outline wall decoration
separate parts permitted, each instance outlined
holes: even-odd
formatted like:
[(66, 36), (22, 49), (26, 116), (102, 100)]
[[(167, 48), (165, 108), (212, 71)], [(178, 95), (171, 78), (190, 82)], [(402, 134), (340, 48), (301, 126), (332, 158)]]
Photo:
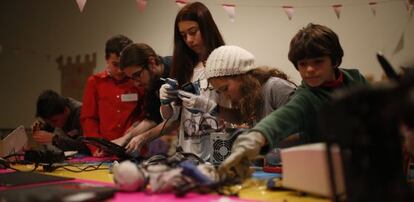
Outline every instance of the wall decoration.
[(81, 56), (78, 54), (73, 62), (72, 57), (67, 57), (61, 56), (56, 59), (57, 64), (59, 69), (61, 73), (61, 94), (67, 97), (71, 97), (80, 101), (82, 100), (83, 92), (86, 82), (89, 76), (93, 74), (93, 70), (97, 67), (97, 61), (96, 52), (91, 55), (88, 54), (84, 56), (81, 62)]

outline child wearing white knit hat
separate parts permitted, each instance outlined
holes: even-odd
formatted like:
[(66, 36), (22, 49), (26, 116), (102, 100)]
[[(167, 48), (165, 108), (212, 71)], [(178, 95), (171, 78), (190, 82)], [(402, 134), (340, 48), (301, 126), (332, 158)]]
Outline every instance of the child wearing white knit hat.
[(222, 46), (214, 50), (210, 55), (206, 63), (206, 68), (205, 73), (207, 78), (226, 76), (233, 75), (237, 75), (245, 73), (255, 68), (254, 63), (255, 58), (253, 54), (242, 48), (237, 46), (228, 45), (226, 46)]
[(237, 116), (239, 121), (252, 125), (279, 107), (287, 103), (294, 91), (296, 86), (294, 83), (288, 80), (286, 74), (274, 68), (264, 67), (257, 67), (254, 63), (255, 59), (254, 55), (241, 47), (230, 45), (224, 45), (214, 50), (207, 59), (205, 73), (206, 77), (215, 90), (222, 94), (229, 99), (241, 115), (242, 119)]

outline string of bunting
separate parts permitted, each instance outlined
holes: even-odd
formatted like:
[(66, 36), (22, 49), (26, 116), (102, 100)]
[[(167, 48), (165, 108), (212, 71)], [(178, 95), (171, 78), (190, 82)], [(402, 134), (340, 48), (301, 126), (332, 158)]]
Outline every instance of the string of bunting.
[[(238, 4), (222, 3), (220, 4), (228, 15), (230, 21), (234, 23), (236, 16), (236, 7), (262, 7), (279, 8), (283, 9), (289, 20), (293, 20), (293, 15), (295, 11), (295, 8), (327, 7), (331, 7), (333, 10), (337, 18), (340, 19), (341, 12), (344, 7), (368, 6), (373, 16), (377, 16), (377, 5), (382, 4), (396, 2), (403, 2), (410, 18), (412, 17), (414, 8), (414, 0), (375, 0), (367, 2), (348, 3), (336, 4), (322, 4), (300, 5), (264, 4)], [(35, 55), (41, 55), (45, 56), (49, 61), (51, 57), (51, 54), (38, 53), (38, 52), (30, 50), (26, 51), (22, 49), (18, 48), (14, 48), (10, 51), (17, 54), (23, 53)], [(148, 3), (148, 0), (136, 0), (136, 7), (139, 12), (144, 12)], [(78, 8), (81, 13), (83, 12), (87, 2), (87, 0), (75, 0), (76, 4)], [(187, 4), (190, 0), (172, 0), (180, 9)], [(0, 44), (0, 53), (2, 53), (6, 48)], [(402, 35), (398, 44), (401, 44), (403, 40), (403, 35)], [(396, 48), (397, 53), (401, 48)], [(396, 47), (400, 47), (399, 45)]]
[[(236, 7), (256, 7), (279, 8), (283, 9), (289, 20), (292, 20), (295, 8), (310, 8), (331, 7), (334, 12), (337, 18), (339, 19), (343, 8), (345, 7), (368, 6), (374, 16), (376, 16), (377, 12), (376, 10), (378, 5), (381, 4), (395, 2), (404, 2), (407, 11), (410, 17), (412, 16), (414, 4), (414, 0), (381, 0), (383, 1), (377, 0), (379, 1), (360, 2), (356, 3), (329, 4), (323, 4), (301, 5), (296, 5), (274, 4), (235, 4), (227, 4), (225, 3), (221, 4), (224, 9), (228, 14), (232, 23), (235, 19), (235, 13)], [(232, 6), (231, 12), (228, 11), (228, 7)]]
[[(414, 4), (414, 0), (375, 0), (367, 2), (350, 3), (334, 4), (322, 4), (316, 5), (318, 4), (306, 5), (285, 5), (271, 4), (265, 5), (267, 4), (237, 4), (221, 3), (221, 5), (228, 15), (231, 22), (235, 22), (236, 11), (236, 7), (269, 7), (282, 8), (290, 21), (293, 19), (294, 9), (297, 8), (325, 7), (331, 7), (333, 10), (337, 18), (340, 19), (341, 13), (344, 7), (364, 6), (368, 6), (374, 16), (376, 16), (377, 12), (376, 10), (379, 3), (380, 4), (394, 2), (404, 2), (406, 9), (408, 12), (410, 17), (412, 16)], [(139, 12), (144, 12), (148, 2), (148, 0), (136, 0), (136, 5)], [(75, 0), (80, 12), (82, 13), (86, 4), (87, 0)], [(187, 4), (190, 0), (173, 0), (180, 9)]]

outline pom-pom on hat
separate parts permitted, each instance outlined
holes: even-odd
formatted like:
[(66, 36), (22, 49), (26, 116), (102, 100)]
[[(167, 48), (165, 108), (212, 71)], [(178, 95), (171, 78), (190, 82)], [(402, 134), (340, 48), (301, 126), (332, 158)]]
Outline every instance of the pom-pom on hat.
[(212, 51), (208, 58), (206, 63), (205, 74), (207, 79), (217, 77), (235, 75), (242, 74), (256, 68), (254, 65), (254, 55), (242, 48), (237, 46), (229, 45), (225, 45), (219, 47)]

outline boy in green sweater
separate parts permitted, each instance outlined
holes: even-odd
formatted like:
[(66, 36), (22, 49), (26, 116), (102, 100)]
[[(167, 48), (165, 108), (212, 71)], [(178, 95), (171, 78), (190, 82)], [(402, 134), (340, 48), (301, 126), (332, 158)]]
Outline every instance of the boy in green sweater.
[(279, 142), (291, 134), (300, 133), (300, 143), (308, 143), (322, 141), (316, 130), (317, 126), (317, 116), (319, 111), (324, 104), (331, 100), (331, 95), (335, 90), (363, 84), (367, 83), (364, 77), (356, 69), (345, 69), (339, 68), (342, 61), (343, 51), (337, 35), (332, 30), (325, 26), (310, 23), (296, 34), (290, 42), (289, 59), (301, 75), (302, 82), (291, 99), (289, 103), (276, 110), (262, 120), (252, 129), (247, 133), (240, 135), (233, 144), (232, 153), (219, 167), (221, 175), (234, 175), (234, 170), (238, 176), (243, 178), (250, 175), (249, 169), (250, 161), (258, 155), (261, 148), (268, 145), (271, 148), (276, 148)]

